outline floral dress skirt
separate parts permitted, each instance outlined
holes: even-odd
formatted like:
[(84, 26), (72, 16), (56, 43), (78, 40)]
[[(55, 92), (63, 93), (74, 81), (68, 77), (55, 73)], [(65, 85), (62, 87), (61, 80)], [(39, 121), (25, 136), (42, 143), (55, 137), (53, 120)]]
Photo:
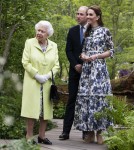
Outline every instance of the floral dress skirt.
[(99, 62), (96, 62), (96, 64), (88, 63), (84, 63), (82, 69), (82, 73), (80, 78), (78, 92), (76, 100), (75, 108), (74, 125), (76, 129), (83, 131), (103, 130), (104, 130), (109, 126), (113, 125), (113, 123), (106, 115), (102, 116), (103, 113), (105, 109), (112, 109), (108, 103), (107, 97), (105, 96), (112, 96), (111, 91), (111, 86), (108, 72), (106, 66), (104, 62), (101, 62), (101, 68)]
[(43, 85), (41, 85), (40, 90), (40, 116), (38, 117), (43, 117)]
[(106, 117), (102, 117), (101, 114), (105, 108), (108, 108), (109, 106), (107, 102), (105, 97), (103, 96), (88, 96), (90, 97), (82, 96), (78, 96), (76, 102), (75, 112), (74, 125), (76, 128), (77, 129), (81, 131), (89, 131), (100, 130), (104, 130), (108, 127), (112, 125), (113, 125), (112, 121), (110, 120)]

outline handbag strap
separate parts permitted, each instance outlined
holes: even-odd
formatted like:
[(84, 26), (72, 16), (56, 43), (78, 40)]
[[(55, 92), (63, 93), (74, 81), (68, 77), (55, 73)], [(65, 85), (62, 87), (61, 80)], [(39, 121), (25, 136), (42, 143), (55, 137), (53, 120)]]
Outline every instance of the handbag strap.
[(52, 84), (55, 85), (54, 76), (53, 75), (53, 71), (51, 69), (52, 77)]

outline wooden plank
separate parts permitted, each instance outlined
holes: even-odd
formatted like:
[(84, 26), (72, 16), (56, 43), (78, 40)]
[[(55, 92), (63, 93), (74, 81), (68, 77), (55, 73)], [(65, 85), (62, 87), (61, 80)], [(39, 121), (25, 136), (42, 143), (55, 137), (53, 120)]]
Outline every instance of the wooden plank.
[[(99, 145), (94, 143), (90, 144), (92, 143), (85, 143), (82, 139), (82, 132), (75, 130), (74, 130), (73, 126), (70, 134), (70, 139), (68, 140), (59, 140), (59, 135), (61, 134), (63, 125), (63, 120), (61, 119), (55, 119), (51, 121), (56, 122), (57, 126), (58, 127), (46, 132), (46, 137), (54, 144), (52, 145), (48, 145), (40, 144), (41, 148), (41, 150), (105, 150), (107, 149), (106, 145)], [(14, 140), (0, 140), (0, 144), (8, 144)], [(37, 137), (36, 135), (35, 138)]]
[(107, 149), (106, 145), (99, 145), (95, 143), (89, 144), (90, 143), (85, 143), (82, 139), (82, 132), (77, 130), (74, 130), (73, 126), (70, 134), (70, 139), (68, 140), (59, 140), (59, 135), (61, 134), (62, 130), (62, 126), (63, 120), (57, 119), (58, 120), (54, 120), (54, 123), (55, 121), (58, 127), (47, 132), (46, 131), (46, 136), (51, 142), (52, 140), (53, 145), (41, 145), (41, 150), (48, 150), (46, 149), (51, 150), (105, 150)]

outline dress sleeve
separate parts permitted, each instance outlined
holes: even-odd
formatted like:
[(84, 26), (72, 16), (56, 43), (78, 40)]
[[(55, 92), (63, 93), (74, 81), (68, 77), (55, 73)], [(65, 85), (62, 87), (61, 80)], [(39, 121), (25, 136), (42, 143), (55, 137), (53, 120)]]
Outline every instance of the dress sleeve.
[(110, 51), (110, 57), (113, 57), (114, 53), (114, 43), (113, 43), (111, 34), (109, 30), (110, 29), (106, 29), (106, 49)]

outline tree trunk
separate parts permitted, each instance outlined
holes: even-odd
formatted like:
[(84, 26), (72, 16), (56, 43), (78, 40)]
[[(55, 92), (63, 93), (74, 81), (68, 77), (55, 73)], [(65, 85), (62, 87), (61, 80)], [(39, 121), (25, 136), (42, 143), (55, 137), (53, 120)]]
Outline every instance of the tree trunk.
[(17, 23), (13, 25), (9, 33), (9, 35), (6, 41), (4, 50), (3, 55), (3, 61), (4, 59), (3, 63), (0, 64), (0, 73), (4, 72), (3, 71), (3, 69), (5, 65), (7, 62), (8, 57), (10, 49), (10, 44), (12, 39), (13, 33), (14, 33), (16, 28), (17, 28), (19, 24)]

